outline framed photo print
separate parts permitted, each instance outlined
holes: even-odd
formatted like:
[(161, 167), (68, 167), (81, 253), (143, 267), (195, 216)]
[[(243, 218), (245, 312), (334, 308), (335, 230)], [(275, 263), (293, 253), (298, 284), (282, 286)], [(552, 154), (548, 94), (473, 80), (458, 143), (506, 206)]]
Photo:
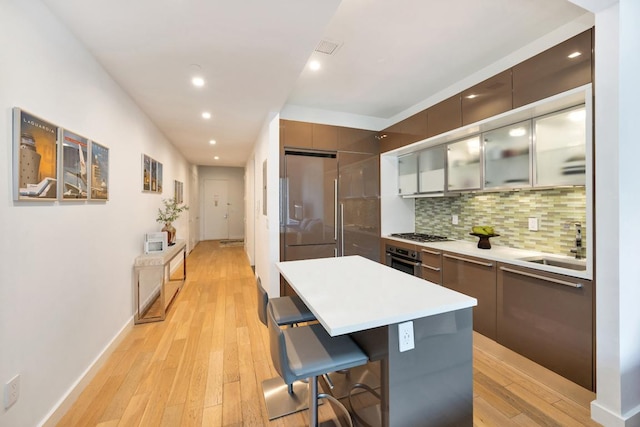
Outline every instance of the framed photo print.
[(108, 200), (109, 194), (109, 149), (101, 144), (91, 141), (90, 150), (91, 148), (91, 157), (90, 168), (91, 172), (90, 181), (91, 190), (90, 195), (90, 200)]
[(159, 162), (157, 162), (156, 171), (156, 188), (158, 193), (162, 193), (163, 191), (163, 164)]
[(145, 192), (162, 193), (163, 189), (163, 164), (144, 154), (142, 156), (142, 191)]
[(88, 184), (87, 165), (89, 162), (88, 154), (89, 148), (89, 140), (65, 129), (62, 129), (61, 160), (61, 179), (62, 183), (60, 200), (88, 200)]
[(13, 111), (13, 166), (14, 200), (53, 201), (57, 199), (58, 189), (57, 157), (58, 153), (59, 127), (55, 125), (16, 107)]
[(151, 191), (153, 192), (157, 192), (157, 168), (158, 162), (152, 159), (151, 164)]
[(142, 166), (143, 172), (143, 191), (151, 191), (151, 158), (148, 156), (143, 154)]
[(181, 204), (184, 202), (183, 197), (183, 183), (179, 181), (175, 180), (174, 181), (174, 198), (177, 204)]

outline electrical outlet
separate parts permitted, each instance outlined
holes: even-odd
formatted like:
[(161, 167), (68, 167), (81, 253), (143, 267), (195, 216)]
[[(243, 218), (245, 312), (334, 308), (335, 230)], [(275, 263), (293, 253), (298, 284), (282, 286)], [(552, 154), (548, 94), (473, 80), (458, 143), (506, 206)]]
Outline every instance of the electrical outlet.
[(398, 323), (399, 343), (399, 351), (402, 352), (414, 349), (415, 348), (414, 339), (413, 321), (410, 321), (399, 324)]
[(15, 377), (5, 384), (4, 389), (4, 408), (7, 409), (14, 405), (17, 401), (19, 396), (20, 388), (20, 376), (18, 373)]
[(529, 231), (538, 231), (539, 229), (538, 218), (532, 217), (530, 218), (528, 218), (528, 227)]
[(452, 224), (454, 225), (458, 225), (459, 221), (458, 215), (457, 214), (453, 214), (452, 217)]

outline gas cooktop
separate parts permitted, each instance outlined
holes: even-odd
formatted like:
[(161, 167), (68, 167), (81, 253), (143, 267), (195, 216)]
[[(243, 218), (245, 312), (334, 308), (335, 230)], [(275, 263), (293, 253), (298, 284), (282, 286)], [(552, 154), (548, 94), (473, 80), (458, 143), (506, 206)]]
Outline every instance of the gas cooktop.
[(421, 242), (431, 242), (448, 241), (452, 240), (446, 237), (428, 234), (420, 233), (394, 233), (390, 236), (394, 237)]

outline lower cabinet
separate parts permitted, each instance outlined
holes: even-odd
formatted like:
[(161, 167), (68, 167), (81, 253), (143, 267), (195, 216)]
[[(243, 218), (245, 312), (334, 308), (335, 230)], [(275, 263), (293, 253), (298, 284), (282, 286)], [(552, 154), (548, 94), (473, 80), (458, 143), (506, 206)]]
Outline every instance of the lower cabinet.
[(590, 390), (594, 390), (594, 364), (593, 283), (587, 280), (499, 263), (497, 277), (497, 342), (543, 366)]
[(441, 285), (442, 283), (442, 252), (434, 249), (421, 248), (421, 257), (422, 261), (421, 272), (422, 278), (433, 283)]
[(485, 259), (454, 254), (444, 253), (442, 257), (442, 282), (443, 286), (476, 298), (478, 302), (477, 306), (473, 308), (473, 329), (491, 339), (496, 340), (496, 263)]

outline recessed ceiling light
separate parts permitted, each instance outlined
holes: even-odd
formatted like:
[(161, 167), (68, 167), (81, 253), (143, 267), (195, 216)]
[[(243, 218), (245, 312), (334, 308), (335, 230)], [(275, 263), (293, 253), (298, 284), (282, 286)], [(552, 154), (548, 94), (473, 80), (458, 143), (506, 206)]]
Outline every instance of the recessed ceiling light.
[(214, 160), (219, 160), (219, 156), (214, 156)]
[(216, 144), (216, 140), (212, 139), (208, 142), (212, 145), (215, 145)]
[(572, 59), (577, 57), (581, 55), (581, 52), (577, 51), (575, 52), (574, 52), (568, 55), (568, 58)]
[(473, 99), (479, 95), (473, 94), (471, 94), (465, 97), (468, 99)]
[(211, 117), (211, 113), (207, 112), (203, 112), (202, 115), (203, 118), (206, 119), (210, 119)]
[(320, 69), (321, 67), (321, 65), (319, 61), (314, 60), (309, 63), (309, 68), (314, 71), (316, 71)]
[(191, 81), (194, 86), (199, 87), (203, 87), (205, 83), (205, 79), (199, 76), (194, 76)]

